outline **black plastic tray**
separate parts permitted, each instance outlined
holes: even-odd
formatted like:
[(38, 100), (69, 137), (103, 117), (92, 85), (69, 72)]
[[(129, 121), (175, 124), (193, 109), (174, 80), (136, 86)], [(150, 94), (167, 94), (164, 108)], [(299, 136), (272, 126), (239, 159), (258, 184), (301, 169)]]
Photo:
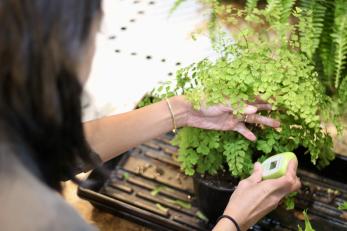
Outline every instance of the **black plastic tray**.
[[(168, 134), (146, 143), (107, 163), (103, 166), (108, 170), (109, 175), (102, 174), (97, 171), (93, 171), (88, 179), (92, 183), (87, 187), (79, 187), (78, 192), (79, 196), (88, 200), (95, 206), (115, 214), (156, 230), (210, 230), (214, 225), (197, 218), (198, 209), (195, 204), (192, 177), (187, 177), (180, 172), (178, 163), (173, 160), (178, 150), (169, 143), (172, 136)], [(296, 203), (296, 210), (287, 212), (284, 208), (279, 208), (257, 224), (250, 230), (297, 230), (297, 225), (302, 223), (300, 212), (307, 207), (312, 219), (312, 223), (316, 230), (333, 230), (338, 231), (347, 230), (347, 221), (342, 212), (336, 209), (343, 200), (347, 200), (347, 188), (341, 170), (347, 169), (347, 161), (339, 156), (328, 169), (320, 172), (313, 170), (304, 158), (300, 163), (304, 163), (305, 170), (299, 171), (303, 186)], [(182, 201), (184, 206), (191, 205), (191, 208), (182, 208)], [(152, 195), (153, 190), (157, 190), (158, 194)], [(330, 179), (326, 175), (331, 175)]]

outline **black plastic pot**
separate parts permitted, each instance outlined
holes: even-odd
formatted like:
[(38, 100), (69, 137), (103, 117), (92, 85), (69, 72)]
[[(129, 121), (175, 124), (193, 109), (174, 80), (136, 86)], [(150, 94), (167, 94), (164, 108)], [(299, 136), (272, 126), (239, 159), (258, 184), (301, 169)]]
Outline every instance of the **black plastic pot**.
[(196, 174), (193, 179), (196, 198), (197, 204), (202, 213), (204, 213), (211, 223), (214, 224), (218, 218), (223, 212), (228, 202), (231, 195), (235, 189), (235, 187), (238, 183), (238, 180), (229, 176), (223, 176), (219, 175), (215, 176), (203, 176), (199, 174)]

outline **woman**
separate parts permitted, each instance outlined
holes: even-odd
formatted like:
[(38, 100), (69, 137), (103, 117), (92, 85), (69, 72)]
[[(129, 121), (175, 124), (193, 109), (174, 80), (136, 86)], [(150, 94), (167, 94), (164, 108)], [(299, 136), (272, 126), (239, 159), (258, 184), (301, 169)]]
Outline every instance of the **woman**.
[[(280, 122), (256, 114), (257, 110), (269, 109), (269, 105), (261, 103), (246, 106), (244, 120), (240, 121), (230, 114), (231, 109), (225, 106), (219, 105), (195, 111), (183, 96), (178, 96), (135, 111), (81, 124), (81, 101), (82, 87), (88, 76), (94, 51), (95, 38), (102, 16), (100, 0), (0, 0), (0, 183), (0, 226), (2, 230), (93, 230), (63, 200), (57, 192), (61, 191), (60, 180), (68, 178), (73, 179), (80, 162), (96, 167), (98, 160), (106, 161), (135, 146), (170, 130), (174, 127), (189, 126), (239, 132), (248, 139), (255, 140), (255, 136), (246, 128), (245, 123), (258, 123), (277, 128)], [(245, 230), (278, 205), (279, 201), (288, 193), (298, 190), (300, 183), (296, 175), (297, 162), (291, 162), (286, 175), (276, 180), (261, 181), (261, 168), (259, 164), (255, 164), (254, 173), (240, 183), (223, 213), (232, 217), (236, 222), (223, 218), (216, 225), (215, 230), (236, 230), (237, 225)], [(98, 157), (91, 153), (98, 153)]]

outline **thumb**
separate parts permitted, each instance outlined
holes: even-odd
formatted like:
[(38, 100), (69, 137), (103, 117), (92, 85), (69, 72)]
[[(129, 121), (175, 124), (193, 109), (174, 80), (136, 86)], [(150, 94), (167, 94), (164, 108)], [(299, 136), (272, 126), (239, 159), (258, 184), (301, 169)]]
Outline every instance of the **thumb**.
[(261, 182), (262, 178), (262, 165), (258, 162), (257, 161), (254, 165), (253, 173), (252, 174), (248, 179), (251, 183), (257, 183)]

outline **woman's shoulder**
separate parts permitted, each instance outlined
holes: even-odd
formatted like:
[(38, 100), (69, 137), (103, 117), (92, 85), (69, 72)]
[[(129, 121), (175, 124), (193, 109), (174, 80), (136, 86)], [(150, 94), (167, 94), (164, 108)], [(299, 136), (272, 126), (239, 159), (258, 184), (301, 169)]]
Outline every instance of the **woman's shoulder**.
[(7, 231), (8, 230), (53, 230), (51, 231), (60, 230), (94, 230), (92, 226), (88, 225), (73, 208), (69, 206), (59, 194), (45, 185), (17, 162), (10, 161), (10, 166), (5, 169), (11, 169), (10, 172), (0, 172), (0, 205), (1, 203), (0, 212), (1, 216), (0, 217), (1, 230)]

